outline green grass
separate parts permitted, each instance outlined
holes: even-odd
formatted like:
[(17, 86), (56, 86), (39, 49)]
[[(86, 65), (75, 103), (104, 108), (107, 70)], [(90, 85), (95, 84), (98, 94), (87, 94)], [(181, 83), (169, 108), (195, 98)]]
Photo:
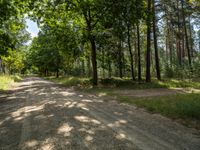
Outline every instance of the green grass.
[(45, 78), (51, 81), (55, 82), (59, 84), (62, 84), (66, 86), (87, 86), (91, 85), (91, 80), (89, 78), (85, 78), (71, 77), (62, 77), (58, 78), (52, 77), (47, 77), (49, 78)]
[(9, 89), (11, 84), (20, 80), (21, 80), (21, 77), (17, 76), (2, 75), (0, 75), (0, 90), (4, 90), (2, 91), (7, 90)]
[(122, 97), (119, 98), (119, 101), (130, 104), (136, 105), (140, 107), (144, 108), (151, 112), (156, 113), (158, 113), (168, 117), (176, 120), (181, 119), (180, 121), (184, 124), (188, 126), (194, 127), (200, 129), (200, 94), (196, 94), (192, 93), (193, 94), (181, 94), (164, 96), (154, 97), (140, 98)]
[[(167, 79), (160, 81), (153, 79), (151, 83), (145, 83), (144, 81), (139, 83), (140, 82), (130, 80), (129, 78), (119, 79), (121, 78), (112, 78), (110, 79), (99, 79), (99, 86), (94, 88), (112, 88), (137, 89), (141, 89), (160, 88), (191, 88), (200, 89), (200, 80), (190, 80), (184, 79), (186, 80), (172, 79)], [(45, 78), (57, 83), (66, 85), (67, 86), (74, 86), (86, 88), (89, 87), (91, 88), (92, 84), (92, 80), (88, 78), (72, 77), (63, 77), (57, 78), (51, 77), (49, 78)]]
[(157, 83), (161, 86), (163, 86), (169, 88), (191, 88), (200, 89), (200, 80), (198, 79), (188, 80), (190, 79), (166, 79), (162, 81), (157, 81)]

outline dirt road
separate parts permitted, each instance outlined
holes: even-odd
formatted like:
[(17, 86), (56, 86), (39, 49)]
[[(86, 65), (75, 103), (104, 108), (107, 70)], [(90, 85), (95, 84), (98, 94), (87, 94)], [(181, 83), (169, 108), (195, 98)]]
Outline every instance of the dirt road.
[(114, 101), (103, 101), (103, 99), (90, 95), (78, 92), (68, 88), (61, 87), (48, 81), (45, 81), (39, 78), (28, 78), (17, 84), (11, 93), (0, 95), (0, 150), (69, 150), (83, 150), (87, 149), (92, 150), (172, 150), (200, 150), (200, 136), (195, 129), (191, 129), (187, 128), (159, 115), (151, 114), (131, 106), (120, 104)]

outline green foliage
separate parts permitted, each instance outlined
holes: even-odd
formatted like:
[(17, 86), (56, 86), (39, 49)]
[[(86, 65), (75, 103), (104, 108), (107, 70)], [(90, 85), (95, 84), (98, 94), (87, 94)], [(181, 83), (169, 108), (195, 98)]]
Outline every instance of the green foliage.
[[(138, 42), (136, 24), (139, 24), (140, 40), (140, 50), (142, 74), (144, 76), (146, 70), (145, 66), (146, 60), (146, 50), (147, 42), (146, 38), (147, 28), (146, 22), (149, 18), (149, 25), (152, 21), (151, 8), (147, 12), (147, 1), (143, 0), (122, 0), (118, 1), (114, 0), (73, 0), (69, 1), (61, 0), (27, 0), (23, 1), (17, 0), (0, 0), (0, 59), (4, 59), (5, 65), (8, 69), (26, 72), (31, 72), (48, 75), (54, 75), (59, 73), (63, 75), (72, 75), (91, 76), (93, 71), (101, 74), (103, 78), (108, 78), (121, 76), (126, 78), (131, 76), (132, 71), (138, 71)], [(199, 54), (198, 49), (199, 45), (198, 41), (199, 37), (198, 31), (199, 15), (198, 11), (199, 3), (197, 0), (187, 1), (183, 1), (183, 10), (180, 1), (170, 0), (172, 1), (150, 1), (155, 4), (156, 14), (156, 21), (158, 39), (159, 55), (161, 62), (161, 68), (163, 77), (172, 78), (176, 77), (181, 78), (190, 78), (199, 76)], [(25, 29), (25, 24), (24, 17), (27, 16), (35, 21), (41, 29), (38, 37), (34, 39), (29, 49), (26, 53), (24, 62), (24, 67), (18, 64), (22, 64), (20, 57), (19, 62), (13, 63), (16, 55), (9, 52), (18, 50), (30, 38)], [(153, 50), (153, 46), (151, 46), (151, 63), (151, 74), (155, 74), (155, 54)], [(187, 42), (189, 43), (190, 50), (193, 54), (192, 59), (192, 70), (188, 62)], [(185, 20), (186, 31), (188, 31), (188, 41), (186, 41), (186, 36), (184, 32), (184, 24), (183, 20)], [(115, 86), (123, 85), (120, 80), (114, 81)], [(135, 86), (136, 83), (128, 82), (124, 84), (131, 87)], [(181, 62), (179, 62), (179, 53), (181, 53)], [(114, 79), (109, 80), (105, 79), (107, 83)], [(152, 86), (156, 86), (153, 81)]]
[[(27, 62), (29, 67), (33, 66), (38, 68), (38, 69), (41, 74), (47, 71), (51, 72), (55, 72), (62, 68), (63, 69), (65, 64), (66, 65), (70, 66), (79, 54), (79, 50), (77, 45), (76, 44), (77, 40), (73, 34), (72, 30), (69, 28), (65, 28), (64, 34), (63, 32), (54, 30), (54, 28), (51, 28), (47, 26), (44, 26), (38, 37), (34, 39), (30, 48), (27, 54)], [(64, 42), (67, 40), (69, 43)], [(59, 37), (61, 36), (62, 38)]]
[(20, 81), (22, 78), (18, 76), (14, 75), (16, 76), (3, 75), (0, 75), (0, 82), (1, 80), (0, 85), (0, 91), (3, 90), (8, 90), (11, 84), (17, 81)]
[(23, 16), (27, 9), (27, 4), (26, 2), (22, 2), (18, 0), (1, 0), (0, 3), (0, 47), (0, 56), (5, 55), (6, 55), (8, 50), (10, 49), (14, 49), (20, 46), (26, 42), (29, 38), (29, 34), (26, 32), (25, 27), (24, 20)]
[(24, 67), (24, 65), (25, 55), (23, 51), (11, 50), (10, 48), (8, 51), (8, 55), (6, 56), (2, 56), (2, 59), (3, 63), (7, 69), (8, 69), (10, 74), (14, 73), (15, 72), (21, 73), (21, 72)]

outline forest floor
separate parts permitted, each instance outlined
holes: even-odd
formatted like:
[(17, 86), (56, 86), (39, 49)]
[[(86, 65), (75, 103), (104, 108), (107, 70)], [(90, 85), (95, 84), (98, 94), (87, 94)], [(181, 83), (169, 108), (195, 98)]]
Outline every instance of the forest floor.
[[(200, 150), (200, 131), (193, 128), (189, 128), (171, 120), (158, 114), (153, 114), (149, 113), (143, 109), (117, 102), (115, 97), (110, 95), (106, 96), (101, 92), (97, 94), (75, 90), (69, 87), (64, 87), (46, 80), (34, 77), (30, 77), (25, 79), (22, 81), (13, 85), (13, 88), (10, 92), (2, 93), (0, 95), (0, 149), (7, 150), (29, 150), (42, 149), (46, 150), (69, 149), (79, 150), (90, 149), (100, 150), (105, 149), (113, 150), (122, 149), (145, 150)], [(155, 96), (163, 93), (169, 95), (178, 92), (186, 92), (182, 90), (175, 90), (157, 89), (153, 90), (149, 89), (150, 90), (124, 92), (120, 90), (115, 92), (121, 95), (129, 95), (138, 97), (145, 96)]]

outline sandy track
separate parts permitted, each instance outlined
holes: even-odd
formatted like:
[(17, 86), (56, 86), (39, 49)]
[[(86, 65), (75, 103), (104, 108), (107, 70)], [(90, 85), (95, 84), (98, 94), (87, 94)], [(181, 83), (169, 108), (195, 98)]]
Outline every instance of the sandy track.
[(197, 130), (187, 128), (168, 119), (159, 115), (150, 114), (140, 109), (131, 106), (120, 104), (114, 101), (104, 101), (100, 98), (83, 93), (78, 92), (68, 88), (60, 87), (53, 83), (37, 78), (26, 78), (23, 82), (16, 84), (13, 92), (9, 94), (0, 96), (0, 149), (11, 150), (17, 149), (22, 150), (33, 150), (37, 149), (52, 150), (68, 149), (79, 150), (89, 149), (122, 150), (130, 149), (137, 150), (200, 150), (200, 137)]

